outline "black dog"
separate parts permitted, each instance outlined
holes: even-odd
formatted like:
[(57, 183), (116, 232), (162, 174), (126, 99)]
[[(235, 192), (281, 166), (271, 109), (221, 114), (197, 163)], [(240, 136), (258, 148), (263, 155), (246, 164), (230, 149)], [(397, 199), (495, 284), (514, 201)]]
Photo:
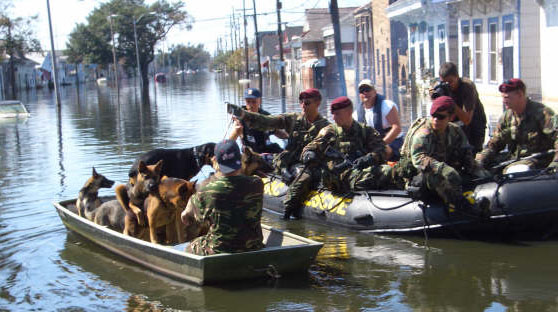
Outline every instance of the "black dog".
[(204, 165), (212, 165), (211, 160), (214, 154), (215, 143), (207, 143), (195, 147), (182, 149), (155, 149), (139, 156), (133, 164), (129, 172), (130, 181), (133, 185), (137, 174), (139, 161), (143, 161), (147, 165), (152, 165), (156, 163), (160, 160), (163, 160), (163, 165), (161, 173), (161, 176), (165, 176), (189, 180), (193, 177), (198, 174), (201, 169)]

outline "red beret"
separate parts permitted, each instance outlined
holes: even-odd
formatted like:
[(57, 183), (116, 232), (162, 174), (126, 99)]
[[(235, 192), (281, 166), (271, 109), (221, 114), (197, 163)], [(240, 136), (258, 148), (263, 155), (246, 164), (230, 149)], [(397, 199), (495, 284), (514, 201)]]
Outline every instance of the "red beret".
[(451, 97), (447, 96), (440, 96), (435, 99), (432, 103), (430, 111), (430, 115), (432, 115), (438, 111), (448, 111), (455, 103)]
[(330, 107), (331, 108), (331, 112), (351, 106), (352, 104), (351, 100), (347, 97), (346, 96), (342, 96), (333, 100)]
[(522, 80), (517, 78), (513, 78), (503, 82), (499, 87), (499, 91), (503, 93), (505, 93), (513, 91), (518, 90), (518, 89), (524, 91), (526, 87)]
[(318, 89), (314, 88), (309, 88), (311, 89), (307, 89), (301, 92), (299, 96), (299, 100), (308, 99), (320, 99), (321, 101), (321, 95)]

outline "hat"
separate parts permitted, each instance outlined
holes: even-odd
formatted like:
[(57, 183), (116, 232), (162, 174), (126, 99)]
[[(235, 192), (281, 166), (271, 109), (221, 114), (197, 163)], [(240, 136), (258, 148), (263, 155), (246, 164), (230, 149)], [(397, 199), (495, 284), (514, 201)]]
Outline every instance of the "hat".
[(362, 86), (368, 86), (372, 88), (373, 89), (375, 89), (374, 85), (370, 79), (365, 79), (363, 80), (359, 83), (358, 88), (360, 88)]
[(244, 92), (244, 98), (247, 99), (252, 99), (261, 98), (261, 92), (256, 88), (246, 88)]
[(321, 101), (321, 95), (318, 89), (314, 88), (310, 88), (301, 92), (299, 96), (299, 100), (308, 99), (320, 99)]
[(330, 107), (332, 113), (337, 110), (345, 108), (351, 106), (352, 104), (351, 100), (347, 97), (346, 96), (342, 96), (333, 100)]
[(222, 173), (227, 174), (237, 170), (241, 168), (241, 155), (240, 150), (235, 140), (228, 139), (216, 144), (214, 154), (216, 158), (219, 165), (219, 169)]
[(513, 91), (518, 90), (518, 89), (524, 91), (526, 87), (522, 80), (517, 78), (513, 78), (503, 82), (499, 87), (499, 91), (503, 93), (505, 93)]
[(437, 112), (440, 111), (447, 111), (451, 109), (455, 103), (451, 97), (447, 96), (440, 96), (435, 99), (432, 103), (430, 111), (430, 115), (432, 115)]

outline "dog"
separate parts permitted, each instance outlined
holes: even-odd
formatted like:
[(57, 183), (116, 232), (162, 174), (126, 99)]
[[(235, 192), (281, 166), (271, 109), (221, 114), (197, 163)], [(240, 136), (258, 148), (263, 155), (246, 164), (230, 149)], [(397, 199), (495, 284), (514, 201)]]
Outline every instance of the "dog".
[[(256, 175), (261, 176), (268, 172), (273, 171), (272, 167), (262, 154), (257, 153), (247, 146), (243, 146), (241, 160), (241, 173), (244, 175)], [(206, 234), (211, 224), (206, 220), (202, 223), (196, 221), (201, 218), (199, 210), (193, 205), (189, 203), (181, 215), (181, 220), (185, 225), (186, 241), (189, 241), (195, 238)], [(211, 182), (222, 176), (222, 175), (218, 169), (218, 165), (214, 156), (212, 160), (216, 172), (202, 182), (197, 184), (196, 187), (198, 191)]]
[(196, 175), (197, 175), (203, 166), (212, 164), (211, 160), (214, 154), (215, 143), (207, 143), (195, 147), (182, 149), (155, 149), (139, 156), (133, 164), (129, 172), (130, 183), (133, 184), (138, 172), (138, 166), (140, 161), (142, 161), (148, 165), (152, 165), (163, 159), (164, 163), (161, 173), (164, 176), (177, 178), (185, 180), (189, 180)]
[(78, 215), (87, 219), (93, 221), (95, 214), (96, 209), (101, 205), (101, 201), (98, 197), (98, 190), (101, 188), (110, 188), (114, 185), (114, 181), (108, 179), (104, 176), (97, 173), (94, 167), (92, 169), (92, 175), (86, 182), (82, 188), (80, 189), (78, 197), (76, 201), (76, 206)]
[(182, 212), (185, 208), (191, 196), (195, 191), (195, 182), (192, 182), (177, 178), (163, 177), (160, 182), (157, 190), (152, 191), (145, 201), (144, 206), (146, 213), (148, 222), (150, 241), (153, 243), (161, 243), (157, 233), (157, 228), (165, 227), (165, 232), (166, 242), (170, 244), (177, 243), (181, 243), (185, 242), (185, 230), (180, 217)]
[(162, 177), (161, 173), (163, 164), (163, 160), (159, 160), (155, 165), (146, 165), (141, 159), (138, 163), (138, 172), (132, 183), (118, 185), (115, 190), (117, 200), (121, 206), (125, 213), (123, 234), (134, 236), (136, 225), (141, 227), (146, 225), (146, 217), (143, 211), (144, 206), (144, 202), (149, 195), (154, 192), (157, 191)]
[[(256, 153), (248, 146), (244, 145), (242, 148), (241, 163), (241, 173), (244, 175), (257, 175), (261, 177), (264, 177), (266, 173), (270, 172), (274, 169), (270, 164), (265, 158), (263, 154)], [(213, 156), (212, 161), (212, 166), (216, 171), (216, 173), (212, 173), (208, 178), (204, 180), (200, 183), (196, 184), (196, 189), (199, 190), (209, 183), (215, 180), (216, 178), (222, 176), (218, 170), (218, 165), (215, 158)]]

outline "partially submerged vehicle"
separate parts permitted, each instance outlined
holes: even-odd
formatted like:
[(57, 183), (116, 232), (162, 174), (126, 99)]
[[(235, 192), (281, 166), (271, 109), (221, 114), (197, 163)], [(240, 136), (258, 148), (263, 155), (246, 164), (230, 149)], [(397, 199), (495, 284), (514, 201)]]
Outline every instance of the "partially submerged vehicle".
[(30, 115), (28, 111), (24, 105), (19, 101), (13, 100), (9, 100), (11, 101), (0, 101), (0, 118), (18, 118), (27, 117)]
[[(558, 173), (542, 170), (504, 174), (494, 179), (479, 181), (468, 193), (469, 197), (478, 202), (485, 197), (484, 213), (472, 212), (466, 213), (449, 209), (439, 198), (432, 196), (415, 199), (405, 190), (388, 190), (356, 192), (349, 194), (336, 194), (326, 190), (313, 191), (305, 202), (301, 217), (322, 223), (341, 226), (361, 231), (376, 233), (420, 234), (424, 233), (462, 238), (496, 238), (502, 235), (506, 237), (524, 237), (543, 239), (554, 235), (558, 227)], [(265, 179), (264, 209), (279, 214), (283, 214), (283, 203), (288, 187), (280, 178), (272, 176)]]
[[(275, 229), (262, 224), (265, 248), (255, 251), (236, 253), (226, 253), (207, 256), (200, 256), (184, 252), (186, 244), (171, 246), (155, 244), (125, 235), (94, 223), (77, 215), (75, 208), (75, 199), (53, 203), (64, 225), (70, 230), (106, 249), (160, 274), (182, 281), (203, 285), (241, 279), (247, 279), (274, 276), (278, 277), (287, 273), (298, 272), (307, 270), (321, 248), (323, 244), (291, 233)], [(113, 197), (103, 197), (103, 201), (114, 199)]]
[(156, 73), (154, 77), (155, 82), (163, 83), (166, 82), (167, 79), (165, 73)]

